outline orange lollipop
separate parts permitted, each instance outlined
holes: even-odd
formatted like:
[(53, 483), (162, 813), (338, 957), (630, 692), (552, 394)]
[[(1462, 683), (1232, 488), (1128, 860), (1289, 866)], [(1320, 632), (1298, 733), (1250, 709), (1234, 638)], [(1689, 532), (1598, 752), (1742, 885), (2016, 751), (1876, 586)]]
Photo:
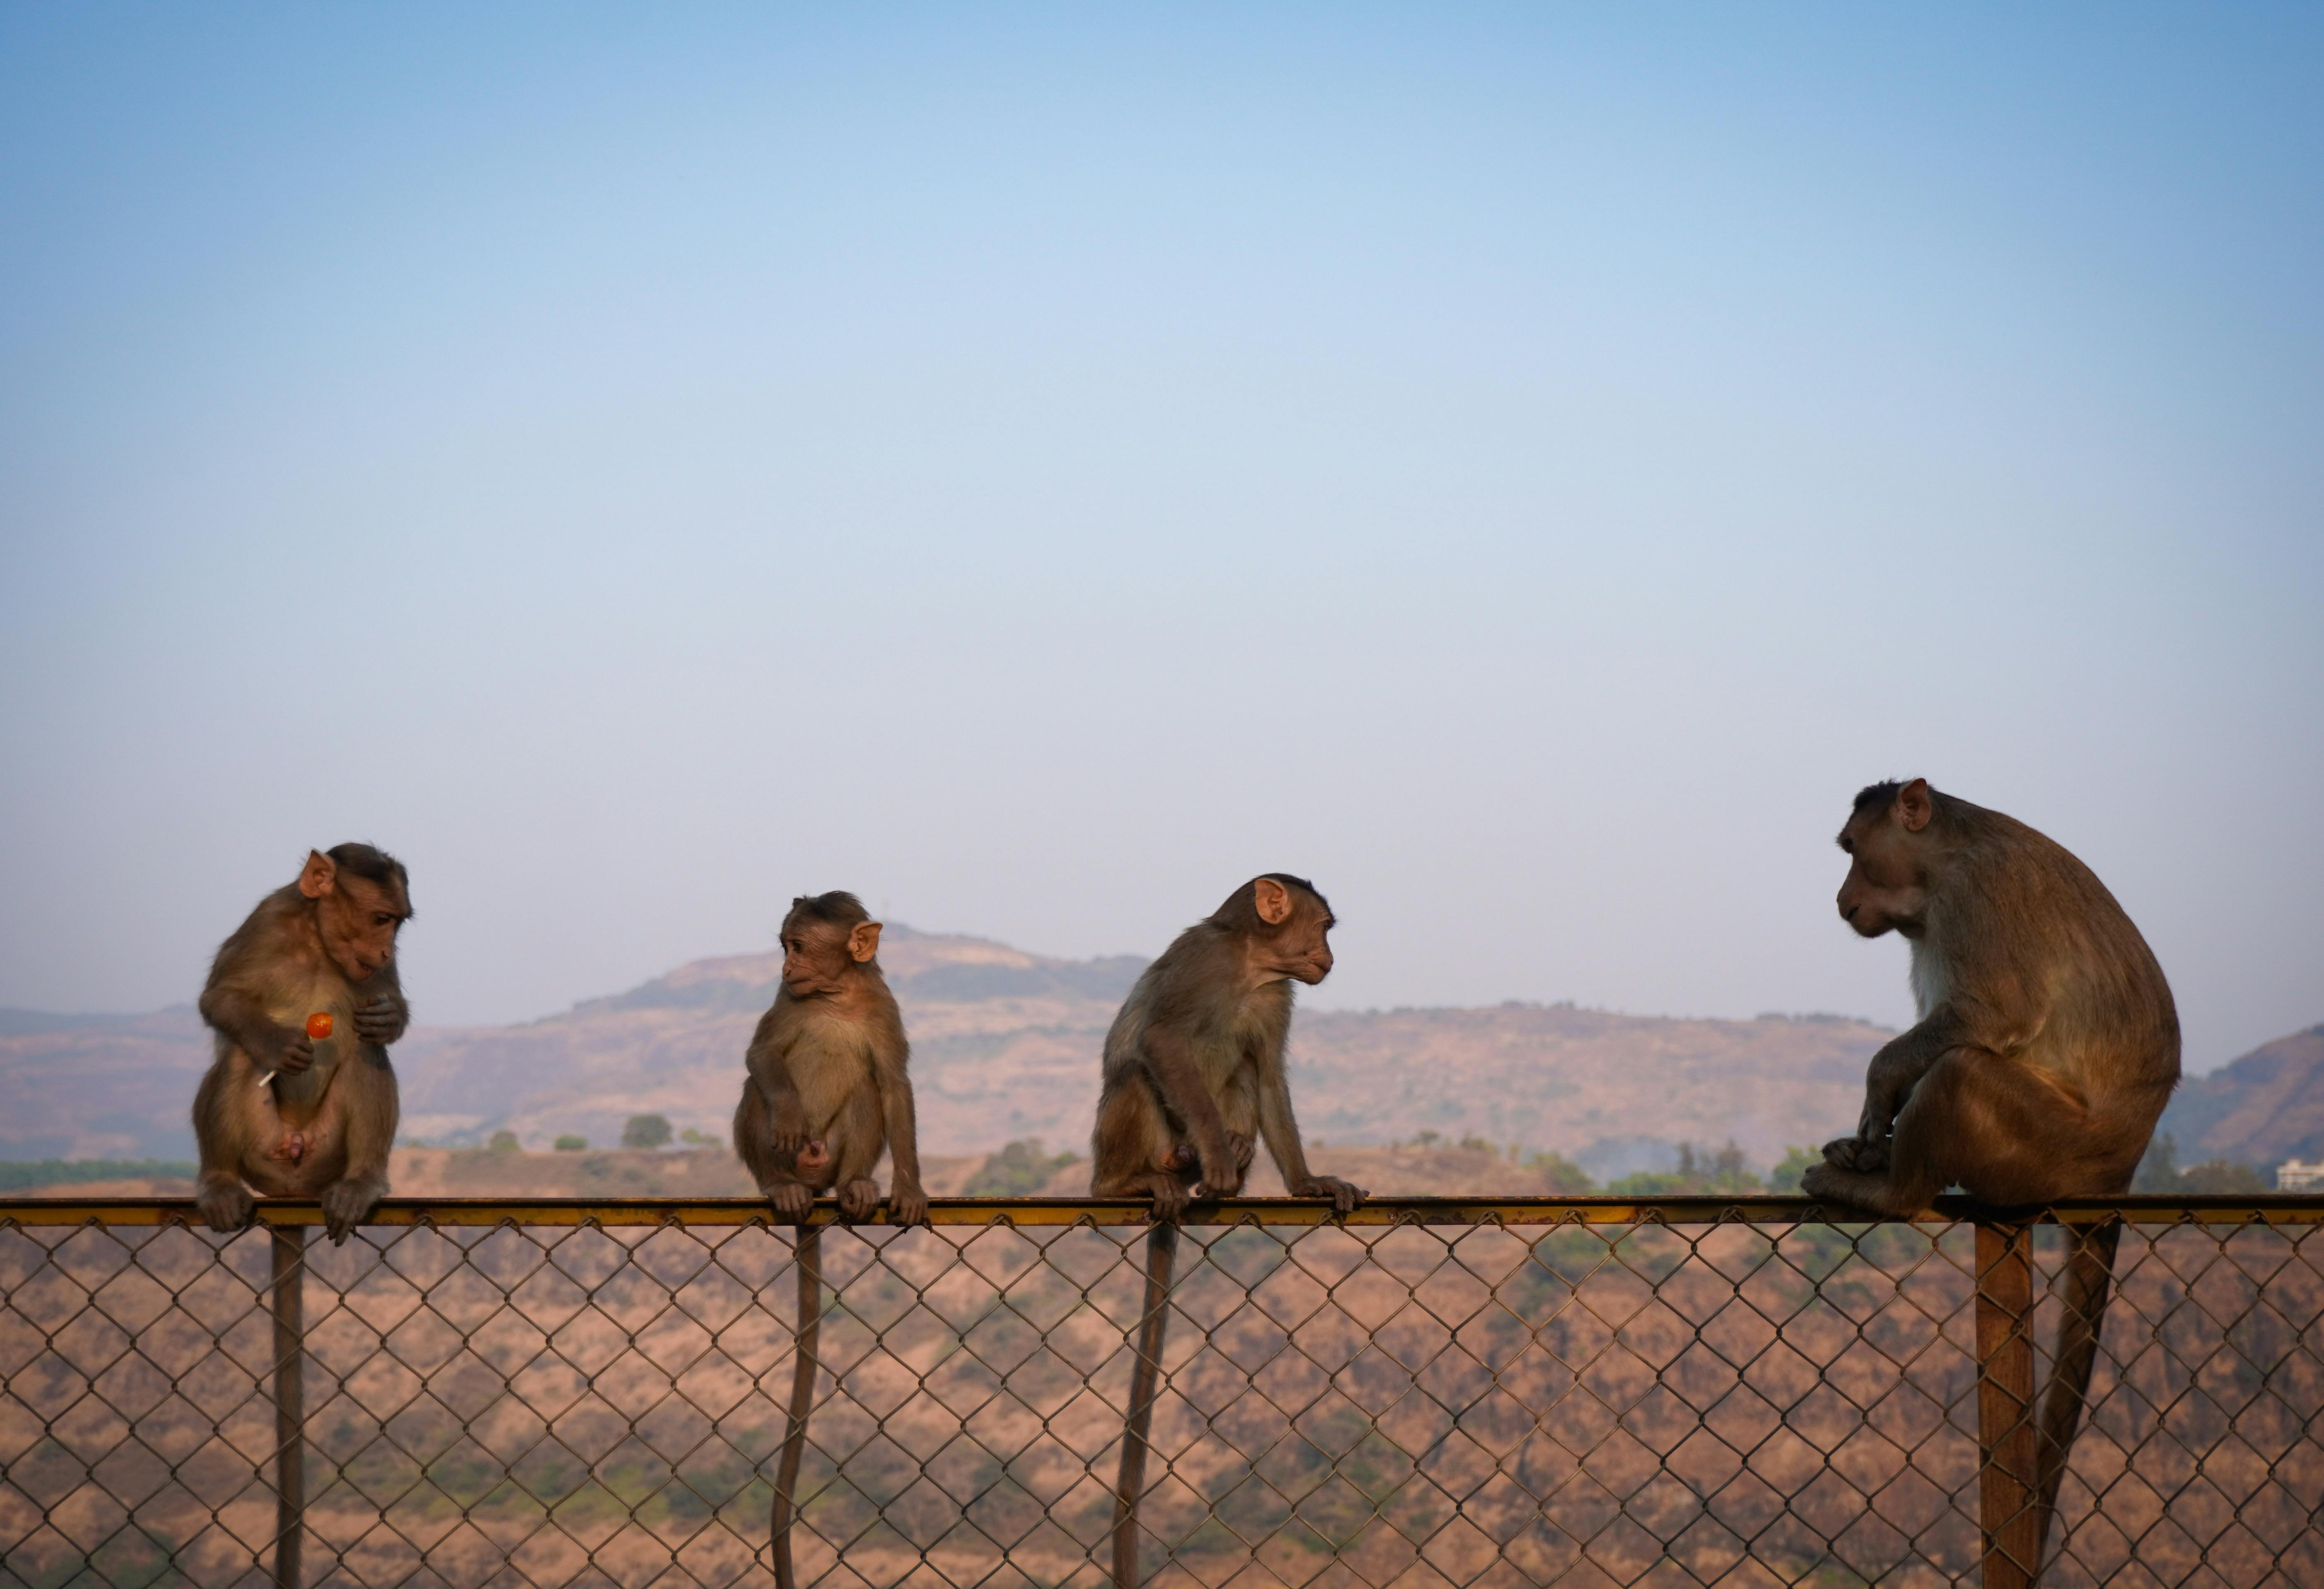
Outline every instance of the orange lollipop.
[(309, 1015), (305, 1023), (305, 1032), (309, 1038), (318, 1041), (326, 1040), (332, 1035), (335, 1024), (334, 1017), (329, 1012), (319, 1012)]

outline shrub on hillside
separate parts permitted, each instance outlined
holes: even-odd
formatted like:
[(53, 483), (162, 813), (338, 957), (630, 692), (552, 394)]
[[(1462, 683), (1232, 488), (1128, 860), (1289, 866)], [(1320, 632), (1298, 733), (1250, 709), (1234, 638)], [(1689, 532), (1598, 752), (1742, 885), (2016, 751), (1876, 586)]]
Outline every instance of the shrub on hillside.
[(1061, 1170), (1075, 1162), (1078, 1155), (1068, 1152), (1052, 1158), (1045, 1154), (1040, 1140), (1029, 1138), (1011, 1142), (987, 1158), (964, 1186), (964, 1196), (1019, 1197), (1036, 1194)]
[(556, 1138), (553, 1145), (557, 1151), (565, 1152), (586, 1151), (589, 1145), (586, 1137), (576, 1134), (564, 1134)]
[(672, 1138), (672, 1126), (666, 1117), (657, 1113), (630, 1116), (623, 1126), (621, 1140), (622, 1147), (636, 1149), (655, 1149), (669, 1144)]

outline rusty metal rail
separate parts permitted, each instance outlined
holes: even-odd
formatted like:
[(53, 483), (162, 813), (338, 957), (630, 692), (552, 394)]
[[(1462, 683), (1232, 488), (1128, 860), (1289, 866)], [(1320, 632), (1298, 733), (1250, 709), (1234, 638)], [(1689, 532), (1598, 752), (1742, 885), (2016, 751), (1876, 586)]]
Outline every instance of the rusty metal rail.
[[(342, 1248), (321, 1242), (312, 1206), (266, 1205), (259, 1230), (218, 1238), (172, 1200), (0, 1200), (0, 1577), (14, 1584), (725, 1584), (787, 1577), (832, 1588), (1144, 1583), (1177, 1589), (1720, 1584), (2122, 1583), (2232, 1586), (2324, 1583), (2324, 1198), (2117, 1198), (2004, 1216), (1949, 1199), (1920, 1222), (1838, 1223), (1798, 1199), (1383, 1199), (1341, 1221), (1320, 1204), (1260, 1199), (1198, 1208), (1178, 1235), (1174, 1281), (1152, 1297), (1141, 1207), (1115, 1201), (945, 1199), (924, 1231), (838, 1224), (822, 1208), (804, 1274), (798, 1235), (748, 1201), (391, 1200)], [(2124, 1228), (2091, 1395), (2044, 1564), (2030, 1560), (2031, 1406), (2058, 1324), (2046, 1286), (2070, 1234), (2119, 1221)], [(1159, 1340), (1159, 1378), (1135, 1464), (1121, 1462), (1135, 1358)], [(794, 1375), (800, 1306), (820, 1319), (819, 1369)]]

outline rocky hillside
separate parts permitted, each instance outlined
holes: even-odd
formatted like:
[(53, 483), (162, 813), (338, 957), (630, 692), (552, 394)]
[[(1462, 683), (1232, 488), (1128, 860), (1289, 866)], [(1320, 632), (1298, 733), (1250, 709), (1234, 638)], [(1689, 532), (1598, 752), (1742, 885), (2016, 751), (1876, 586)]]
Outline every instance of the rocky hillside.
[(2183, 1081), (2158, 1130), (2174, 1134), (2181, 1164), (2218, 1158), (2268, 1167), (2292, 1157), (2311, 1162), (2324, 1158), (2324, 1024), (2270, 1042), (2208, 1075)]
[[(1600, 1180), (1670, 1164), (1676, 1142), (1738, 1142), (1763, 1169), (1792, 1144), (1821, 1142), (1854, 1122), (1864, 1061), (1888, 1033), (1866, 1023), (1833, 1017), (1700, 1020), (1616, 1015), (1561, 1006), (1511, 1004), (1488, 1008), (1304, 1014), (1295, 1028), (1293, 1082), (1305, 1133), (1335, 1151), (1416, 1140), (1423, 1133), (1523, 1150), (1562, 1153)], [(531, 1150), (574, 1134), (606, 1149), (630, 1115), (662, 1114), (678, 1128), (724, 1142), (750, 1029), (773, 995), (779, 958), (770, 953), (696, 961), (636, 988), (521, 1026), (415, 1029), (397, 1049), (406, 1139), (458, 1147), (510, 1129)], [(1046, 959), (974, 937), (920, 933), (890, 925), (881, 955), (912, 1032), (925, 1153), (975, 1163), (1003, 1142), (1029, 1137), (1085, 1153), (1103, 1031), (1143, 962), (1131, 956), (1079, 962)], [(209, 1046), (190, 1009), (133, 1017), (58, 1017), (0, 1011), (0, 1159), (191, 1157), (186, 1111)], [(2183, 1157), (2269, 1154), (2324, 1131), (2324, 1027), (2271, 1045), (2187, 1088), (2173, 1108)]]

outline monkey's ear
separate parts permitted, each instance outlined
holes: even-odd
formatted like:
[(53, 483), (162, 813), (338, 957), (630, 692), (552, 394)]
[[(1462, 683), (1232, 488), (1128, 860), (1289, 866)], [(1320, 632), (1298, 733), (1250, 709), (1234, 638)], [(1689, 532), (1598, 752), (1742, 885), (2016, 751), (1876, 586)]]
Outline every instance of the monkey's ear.
[(1260, 919), (1268, 925), (1280, 925), (1292, 914), (1292, 902), (1287, 887), (1272, 877), (1261, 877), (1254, 881), (1254, 904)]
[(336, 864), (329, 857), (318, 851), (311, 850), (298, 880), (298, 886), (304, 897), (318, 899), (333, 892), (336, 875)]
[(862, 963), (871, 961), (876, 955), (882, 924), (876, 922), (866, 922), (856, 924), (851, 931), (847, 942), (848, 952), (854, 962)]
[(1925, 778), (1915, 778), (1904, 786), (1897, 797), (1898, 811), (1906, 831), (1918, 832), (1925, 827), (1932, 815), (1932, 804), (1930, 789)]

